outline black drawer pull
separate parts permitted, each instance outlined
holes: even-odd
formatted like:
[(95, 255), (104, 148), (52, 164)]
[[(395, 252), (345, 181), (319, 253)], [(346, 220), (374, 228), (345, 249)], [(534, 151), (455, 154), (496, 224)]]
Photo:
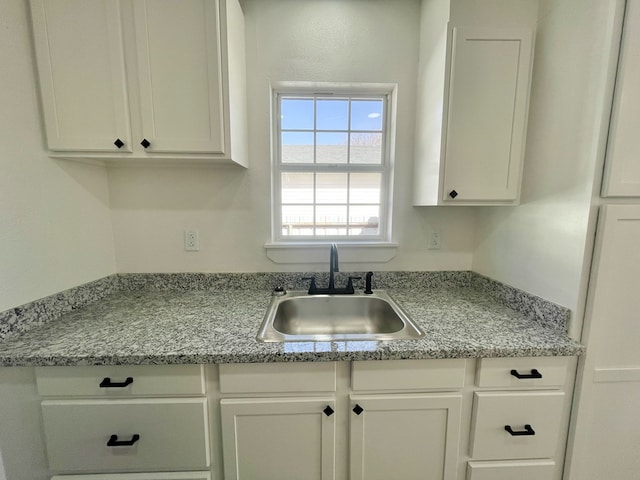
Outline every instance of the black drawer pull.
[(356, 404), (354, 408), (353, 407), (352, 411), (357, 414), (355, 415), (360, 415), (364, 410), (360, 405)]
[(520, 374), (517, 370), (513, 369), (510, 371), (511, 375), (519, 379), (540, 379), (542, 378), (542, 374), (536, 369), (532, 369), (530, 374)]
[(147, 149), (151, 144), (145, 137), (140, 143), (143, 147), (143, 148)]
[(525, 431), (514, 431), (510, 425), (505, 425), (504, 429), (511, 435), (514, 436), (531, 436), (535, 435), (535, 432), (531, 426), (531, 425), (527, 424), (525, 425), (524, 426)]
[(130, 440), (125, 440), (119, 441), (117, 435), (111, 435), (107, 443), (107, 447), (128, 446), (133, 446), (140, 438), (140, 434), (134, 434)]
[(110, 378), (111, 377), (105, 377), (102, 381), (99, 386), (102, 388), (123, 388), (133, 383), (133, 378), (128, 376), (124, 382), (112, 382)]
[(329, 406), (327, 406), (323, 411), (323, 413), (327, 416), (331, 416), (334, 412), (334, 410)]

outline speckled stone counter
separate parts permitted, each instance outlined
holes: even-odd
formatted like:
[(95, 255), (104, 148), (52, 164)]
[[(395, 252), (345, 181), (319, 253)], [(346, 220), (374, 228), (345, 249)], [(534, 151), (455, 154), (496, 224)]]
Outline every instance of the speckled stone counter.
[[(261, 343), (255, 337), (271, 298), (271, 289), (275, 284), (300, 289), (302, 274), (291, 275), (273, 274), (240, 274), (230, 277), (211, 275), (122, 275), (107, 281), (111, 288), (101, 289), (103, 297), (44, 322), (35, 322), (31, 328), (18, 328), (0, 341), (0, 366), (21, 366), (127, 364), (186, 364), (387, 359), (529, 356), (568, 356), (581, 354), (584, 348), (566, 335), (567, 310), (469, 272), (435, 274), (407, 273), (377, 275), (375, 288), (385, 288), (425, 332), (425, 337), (417, 340), (374, 342), (319, 342)], [(17, 313), (2, 312), (6, 318)]]

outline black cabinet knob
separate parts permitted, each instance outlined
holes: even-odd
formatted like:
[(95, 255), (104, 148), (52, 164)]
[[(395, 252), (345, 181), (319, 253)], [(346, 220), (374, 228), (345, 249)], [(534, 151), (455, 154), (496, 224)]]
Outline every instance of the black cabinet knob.
[(121, 139), (117, 138), (114, 142), (114, 144), (118, 149), (122, 148), (125, 144)]
[(454, 199), (458, 196), (458, 192), (456, 190), (452, 190), (449, 194), (449, 196), (453, 199)]
[(353, 407), (352, 411), (357, 414), (355, 415), (360, 415), (364, 410), (360, 405), (356, 404), (354, 408)]
[(140, 143), (145, 149), (149, 147), (151, 144), (145, 137)]
[(327, 416), (331, 416), (334, 412), (334, 410), (329, 406), (327, 406), (323, 411), (323, 413)]

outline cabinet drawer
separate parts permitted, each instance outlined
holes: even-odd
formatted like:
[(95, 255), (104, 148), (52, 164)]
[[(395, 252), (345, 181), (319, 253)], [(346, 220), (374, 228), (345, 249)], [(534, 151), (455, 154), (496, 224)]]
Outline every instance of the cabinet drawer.
[(476, 383), (478, 387), (501, 388), (513, 387), (522, 388), (534, 387), (535, 388), (560, 387), (564, 385), (569, 367), (574, 357), (525, 357), (521, 358), (485, 358), (478, 361)]
[[(544, 392), (484, 393), (486, 392), (475, 392), (471, 447), (471, 456), (477, 459), (549, 458), (554, 456), (560, 431), (565, 396), (563, 392)], [(517, 434), (513, 435), (506, 430), (507, 425)], [(527, 432), (525, 425), (529, 425), (531, 430)]]
[[(50, 468), (55, 471), (64, 472), (87, 471), (102, 472), (187, 469), (207, 468), (210, 464), (209, 451), (207, 398), (185, 398), (180, 399), (74, 400), (50, 400), (42, 402), (43, 423)], [(135, 440), (137, 434), (138, 438), (132, 446), (107, 446), (111, 437), (118, 442)]]
[(527, 460), (525, 461), (485, 462), (469, 462), (467, 468), (467, 480), (553, 480), (555, 468), (555, 462), (548, 460)]
[(298, 362), (294, 363), (233, 364), (223, 364), (219, 366), (220, 387), (221, 393), (275, 393), (298, 392), (334, 392), (336, 388), (336, 364), (332, 362)]
[(113, 474), (99, 474), (77, 475), (57, 475), (51, 478), (51, 480), (212, 480), (210, 472), (160, 472), (156, 473), (135, 473)]
[(98, 366), (76, 367), (36, 367), (36, 380), (39, 394), (43, 396), (127, 396), (172, 395), (200, 395), (205, 393), (205, 385), (203, 371), (203, 367), (199, 365), (141, 365), (137, 366)]
[(448, 359), (446, 360), (396, 360), (374, 361), (359, 361), (353, 362), (351, 375), (352, 379), (352, 389), (356, 391), (417, 390), (440, 389), (460, 389), (464, 386), (465, 364), (465, 359)]

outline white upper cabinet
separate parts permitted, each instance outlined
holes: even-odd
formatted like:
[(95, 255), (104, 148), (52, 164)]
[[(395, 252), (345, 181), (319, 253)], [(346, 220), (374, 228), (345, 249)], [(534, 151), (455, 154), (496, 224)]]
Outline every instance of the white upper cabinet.
[(521, 175), (531, 69), (532, 35), (529, 29), (464, 28), (456, 26), (453, 30), (453, 38), (449, 84), (443, 168), (443, 181), (440, 199), (444, 202), (514, 202), (518, 200)]
[[(56, 151), (110, 152), (115, 151), (131, 152), (131, 136), (125, 72), (125, 63), (120, 15), (120, 3), (112, 0), (32, 0), (31, 7), (44, 117), (49, 149)], [(114, 143), (118, 138), (122, 143), (120, 150)]]
[(216, 3), (208, 0), (164, 0), (160, 9), (156, 0), (136, 0), (134, 12), (143, 136), (149, 142), (148, 151), (165, 152), (184, 152), (225, 153), (224, 141), (219, 34), (219, 26)]
[(449, 17), (436, 19), (423, 13), (420, 58), (414, 174), (414, 205), (514, 205), (519, 203), (526, 132), (533, 57), (533, 28), (529, 25), (466, 25), (448, 21)]
[(627, 1), (626, 8), (612, 114), (607, 149), (605, 175), (602, 191), (602, 197), (640, 197), (640, 135), (640, 110), (638, 106), (640, 102), (640, 58), (637, 47), (640, 43), (640, 1)]
[(164, 160), (229, 161), (246, 165), (246, 95), (244, 55), (244, 19), (238, 0), (32, 0), (34, 34), (48, 144), (57, 156), (143, 162)]

